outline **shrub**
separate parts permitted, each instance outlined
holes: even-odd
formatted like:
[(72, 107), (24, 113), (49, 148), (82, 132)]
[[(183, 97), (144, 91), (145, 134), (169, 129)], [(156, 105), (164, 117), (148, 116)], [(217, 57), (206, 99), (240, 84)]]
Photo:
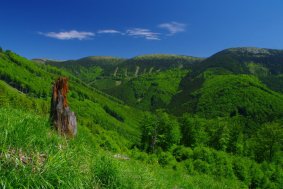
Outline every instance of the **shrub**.
[(172, 153), (166, 152), (160, 152), (162, 153), (158, 154), (158, 161), (160, 165), (164, 167), (165, 166), (169, 165), (173, 165), (176, 164), (176, 160), (175, 159), (171, 154)]
[(206, 162), (199, 159), (198, 159), (194, 161), (193, 164), (194, 170), (195, 170), (200, 173), (209, 174), (210, 172), (210, 165)]
[(174, 148), (173, 147), (172, 154), (178, 162), (186, 160), (193, 156), (193, 152), (191, 148), (187, 148), (183, 146), (178, 146)]

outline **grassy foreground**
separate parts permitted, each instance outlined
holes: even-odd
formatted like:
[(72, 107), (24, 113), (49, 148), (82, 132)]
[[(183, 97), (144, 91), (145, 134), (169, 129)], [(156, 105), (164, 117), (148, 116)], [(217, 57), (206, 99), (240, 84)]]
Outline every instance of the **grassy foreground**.
[(47, 118), (24, 112), (20, 110), (1, 108), (0, 113), (0, 187), (3, 188), (241, 188), (246, 186), (237, 181), (224, 180), (218, 181), (209, 176), (203, 175), (199, 175), (191, 176), (184, 174), (182, 170), (176, 171), (170, 168), (162, 168), (156, 163), (149, 164), (134, 159), (128, 160), (120, 160), (114, 158), (114, 154), (102, 150), (97, 144), (100, 139), (91, 134), (87, 127), (79, 126), (79, 132), (77, 137), (73, 139), (65, 139), (50, 129), (50, 125)]

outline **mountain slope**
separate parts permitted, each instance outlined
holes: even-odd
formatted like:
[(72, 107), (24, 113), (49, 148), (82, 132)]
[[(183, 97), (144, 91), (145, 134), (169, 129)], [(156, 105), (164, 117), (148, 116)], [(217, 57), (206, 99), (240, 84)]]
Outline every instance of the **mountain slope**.
[[(69, 87), (70, 85), (69, 102), (71, 107), (76, 113), (80, 124), (85, 126), (92, 127), (98, 124), (105, 129), (114, 131), (119, 133), (123, 136), (128, 139), (128, 142), (135, 142), (139, 141), (139, 136), (138, 123), (142, 112), (133, 108), (123, 105), (123, 103), (117, 99), (89, 86), (69, 73), (47, 65), (35, 63), (17, 55), (10, 51), (0, 53), (0, 77), (3, 82), (0, 86), (3, 90), (0, 90), (3, 99), (8, 100), (7, 104), (15, 105), (17, 107), (21, 106), (13, 101), (19, 99), (28, 105), (20, 108), (28, 108), (36, 110), (36, 107), (39, 106), (39, 113), (45, 113), (49, 111), (49, 105), (52, 83), (58, 76), (66, 76), (70, 79)], [(6, 91), (15, 91), (15, 89), (21, 92), (13, 92), (14, 98)], [(38, 105), (38, 101), (43, 105)]]
[(266, 74), (275, 74), (275, 75), (283, 73), (283, 68), (282, 64), (283, 60), (283, 50), (266, 49), (258, 48), (252, 48), (233, 48), (224, 50), (217, 53), (206, 59), (200, 64), (195, 64), (193, 67), (194, 72), (193, 73), (194, 76), (209, 68), (222, 68), (236, 74), (240, 73), (245, 74), (251, 73), (254, 74), (256, 73), (250, 65), (252, 63), (262, 66), (268, 69)]
[(242, 48), (233, 48), (224, 50), (217, 53), (198, 64), (194, 64), (192, 69), (193, 71), (189, 77), (194, 77), (198, 75), (207, 69), (212, 68), (219, 68), (223, 69), (227, 72), (235, 74), (250, 74), (255, 75), (270, 88), (279, 92), (283, 92), (283, 88), (279, 86), (283, 83), (282, 77), (283, 73), (283, 50), (268, 49), (258, 48), (250, 48), (244, 47)]
[(106, 89), (105, 92), (114, 96), (122, 100), (127, 104), (145, 110), (154, 110), (160, 108), (166, 108), (170, 102), (172, 97), (178, 92), (178, 89), (181, 79), (187, 74), (188, 70), (176, 68), (177, 69), (171, 69), (163, 71), (157, 73), (145, 74), (136, 78), (131, 79), (127, 81), (124, 81), (119, 85), (109, 89)]
[[(245, 102), (244, 109), (247, 110), (256, 105), (263, 112), (272, 111), (278, 116), (281, 110), (276, 104), (282, 105), (282, 94), (277, 93), (273, 93), (270, 89), (276, 90), (282, 92), (281, 82), (282, 84), (283, 60), (283, 51), (266, 49), (250, 48), (236, 48), (222, 51), (210, 57), (199, 63), (192, 66), (192, 71), (181, 81), (180, 88), (181, 92), (175, 95), (169, 107), (172, 113), (181, 114), (187, 111), (193, 113), (201, 111), (205, 111), (204, 115), (210, 112), (211, 115), (218, 116), (233, 114), (232, 111), (239, 111), (239, 106), (242, 106), (241, 103)], [(264, 116), (267, 120), (268, 114), (262, 116), (262, 112), (253, 112), (254, 120)]]
[[(109, 57), (88, 57), (77, 60), (64, 61), (62, 62), (46, 61), (45, 63), (64, 69), (73, 74), (92, 87), (102, 90), (108, 94), (116, 97), (126, 102), (126, 104), (137, 107), (144, 110), (152, 110), (166, 107), (169, 103), (173, 95), (175, 95), (177, 91), (176, 85), (179, 85), (180, 80), (184, 77), (184, 73), (188, 72), (189, 68), (194, 64), (199, 62), (203, 59), (188, 56), (170, 55), (154, 54), (156, 55), (147, 55), (139, 56), (129, 59), (124, 59)], [(169, 86), (172, 86), (170, 90), (165, 89)], [(164, 83), (169, 84), (165, 87)], [(177, 73), (173, 73), (175, 69)]]
[[(120, 98), (131, 99), (135, 107), (154, 110), (146, 113), (126, 105), (120, 100), (90, 86), (68, 71), (59, 69), (45, 64), (29, 61), (11, 52), (0, 52), (0, 127), (3, 132), (0, 133), (0, 187), (5, 188), (55, 188), (248, 188), (279, 188), (283, 185), (282, 162), (283, 131), (282, 124), (283, 101), (282, 94), (271, 90), (260, 81), (261, 77), (269, 74), (266, 67), (253, 62), (248, 64), (249, 74), (243, 74), (227, 67), (208, 67), (195, 74), (199, 70), (189, 69), (198, 66), (193, 64), (187, 68), (171, 67), (158, 71), (135, 76), (122, 77), (118, 74), (107, 78), (115, 81), (115, 87), (108, 93), (114, 95), (121, 94)], [(69, 77), (70, 92), (68, 98), (72, 110), (76, 112), (78, 120), (78, 135), (71, 139), (59, 136), (51, 129), (48, 119), (50, 96), (52, 83), (59, 75)], [(177, 118), (161, 110), (153, 111), (160, 107), (166, 107), (168, 103), (172, 113), (183, 116)], [(107, 83), (100, 82), (105, 91), (110, 88)], [(146, 149), (147, 145), (152, 151)]]
[(63, 68), (68, 71), (80, 78), (80, 79), (94, 87), (105, 89), (106, 87), (100, 84), (107, 82), (110, 88), (115, 86), (115, 81), (121, 81), (142, 75), (148, 73), (153, 73), (173, 68), (186, 67), (190, 66), (194, 63), (198, 62), (202, 59), (193, 57), (186, 56), (168, 55), (149, 55), (139, 56), (129, 59), (125, 59), (110, 57), (88, 57), (77, 60), (72, 60), (60, 62), (50, 61), (46, 61), (45, 63), (61, 68)]

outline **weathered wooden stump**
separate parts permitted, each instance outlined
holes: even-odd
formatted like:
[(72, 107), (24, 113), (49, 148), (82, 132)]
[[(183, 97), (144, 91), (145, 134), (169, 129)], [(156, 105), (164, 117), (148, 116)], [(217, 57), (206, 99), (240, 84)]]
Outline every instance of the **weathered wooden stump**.
[(72, 137), (76, 135), (77, 131), (77, 126), (76, 117), (73, 111), (72, 113), (69, 107), (67, 102), (68, 84), (68, 79), (64, 77), (59, 77), (53, 86), (53, 91), (52, 95), (51, 104), (50, 118), (54, 128), (58, 131), (59, 134), (63, 135), (72, 136)]

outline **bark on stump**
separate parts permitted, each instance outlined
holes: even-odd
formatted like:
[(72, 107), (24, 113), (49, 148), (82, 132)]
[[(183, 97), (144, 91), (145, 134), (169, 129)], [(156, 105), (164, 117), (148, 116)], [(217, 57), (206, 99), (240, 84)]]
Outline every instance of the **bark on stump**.
[(68, 79), (64, 77), (59, 77), (53, 86), (53, 90), (51, 102), (51, 107), (50, 118), (54, 128), (58, 131), (59, 134), (63, 135), (72, 136), (72, 137), (76, 135), (77, 131), (77, 126), (76, 117), (73, 111), (72, 113), (69, 107), (67, 102), (68, 84)]

